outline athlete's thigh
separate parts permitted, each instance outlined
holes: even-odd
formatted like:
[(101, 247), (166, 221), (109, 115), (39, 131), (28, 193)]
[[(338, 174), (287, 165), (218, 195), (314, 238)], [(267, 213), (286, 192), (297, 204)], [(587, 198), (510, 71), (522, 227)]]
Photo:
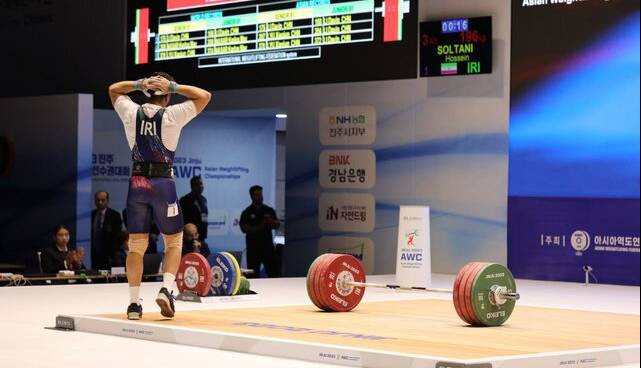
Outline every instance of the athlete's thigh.
[(183, 227), (183, 215), (178, 202), (175, 185), (173, 179), (163, 178), (157, 178), (153, 180), (153, 187), (154, 191), (151, 201), (151, 205), (156, 223), (163, 234), (174, 234), (182, 231)]
[(126, 224), (128, 232), (132, 234), (141, 233), (147, 233), (150, 231), (152, 215), (152, 211), (149, 200), (151, 193), (152, 187), (149, 179), (142, 177), (132, 177), (130, 180), (126, 206), (127, 212), (127, 224)]

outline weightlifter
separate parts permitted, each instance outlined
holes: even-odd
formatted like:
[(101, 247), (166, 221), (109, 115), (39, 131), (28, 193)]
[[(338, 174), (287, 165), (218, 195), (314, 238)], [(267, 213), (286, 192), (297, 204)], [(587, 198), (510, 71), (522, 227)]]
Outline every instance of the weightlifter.
[[(163, 72), (156, 72), (150, 77), (132, 81), (123, 81), (112, 84), (109, 88), (109, 94), (115, 110), (123, 123), (127, 141), (132, 152), (133, 167), (129, 185), (127, 200), (127, 228), (130, 232), (129, 251), (127, 255), (126, 264), (130, 301), (127, 311), (127, 319), (136, 320), (142, 318), (142, 307), (140, 303), (140, 286), (143, 270), (143, 259), (148, 243), (148, 236), (152, 216), (164, 237), (165, 251), (163, 262), (163, 284), (157, 296), (156, 301), (164, 317), (172, 318), (175, 312), (174, 297), (171, 290), (181, 258), (183, 218), (178, 202), (172, 170), (174, 157), (182, 128), (205, 108), (211, 98), (210, 93), (198, 87), (177, 84), (171, 75)], [(147, 97), (147, 103), (139, 105), (126, 96), (133, 91), (142, 91)], [(171, 95), (175, 93), (185, 96), (187, 101), (169, 106)]]

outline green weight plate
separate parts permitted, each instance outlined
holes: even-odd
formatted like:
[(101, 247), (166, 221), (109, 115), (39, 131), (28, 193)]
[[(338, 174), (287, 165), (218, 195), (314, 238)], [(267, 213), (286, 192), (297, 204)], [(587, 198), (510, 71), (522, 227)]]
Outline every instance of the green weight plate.
[(492, 296), (491, 291), (493, 287), (502, 287), (506, 288), (508, 293), (517, 293), (516, 284), (513, 275), (505, 266), (498, 264), (488, 264), (479, 271), (474, 280), (471, 291), (473, 312), (480, 325), (485, 326), (500, 326), (508, 320), (514, 310), (515, 304), (514, 300), (505, 299), (496, 301)]
[(250, 290), (250, 283), (248, 279), (246, 277), (242, 276), (241, 275), (240, 281), (240, 285), (238, 290), (237, 295), (244, 295), (249, 294)]

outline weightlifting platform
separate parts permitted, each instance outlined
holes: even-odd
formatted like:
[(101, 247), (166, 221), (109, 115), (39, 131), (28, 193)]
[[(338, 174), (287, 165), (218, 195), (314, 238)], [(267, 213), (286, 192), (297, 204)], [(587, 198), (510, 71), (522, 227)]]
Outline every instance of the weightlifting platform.
[(172, 320), (165, 319), (158, 313), (144, 313), (142, 321), (128, 321), (123, 313), (113, 314), (58, 316), (63, 324), (73, 320), (73, 328), (79, 331), (194, 346), (357, 367), (494, 368), (599, 367), (639, 363), (640, 315), (522, 306), (518, 306), (507, 323), (499, 327), (470, 327), (460, 320), (450, 300), (422, 299), (362, 303), (354, 311), (345, 313), (321, 312), (311, 304), (298, 306), (276, 306), (256, 308), (184, 310), (186, 303), (178, 303), (176, 318)]

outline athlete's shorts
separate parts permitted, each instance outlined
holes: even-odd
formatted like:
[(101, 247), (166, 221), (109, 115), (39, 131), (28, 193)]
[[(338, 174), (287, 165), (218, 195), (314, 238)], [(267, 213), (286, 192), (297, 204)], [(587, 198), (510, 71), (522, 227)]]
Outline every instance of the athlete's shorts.
[(127, 199), (127, 228), (130, 233), (149, 233), (151, 225), (152, 217), (162, 234), (174, 234), (182, 231), (183, 227), (183, 215), (178, 202), (174, 180), (170, 178), (148, 178), (140, 176), (131, 176), (129, 183), (129, 189)]

